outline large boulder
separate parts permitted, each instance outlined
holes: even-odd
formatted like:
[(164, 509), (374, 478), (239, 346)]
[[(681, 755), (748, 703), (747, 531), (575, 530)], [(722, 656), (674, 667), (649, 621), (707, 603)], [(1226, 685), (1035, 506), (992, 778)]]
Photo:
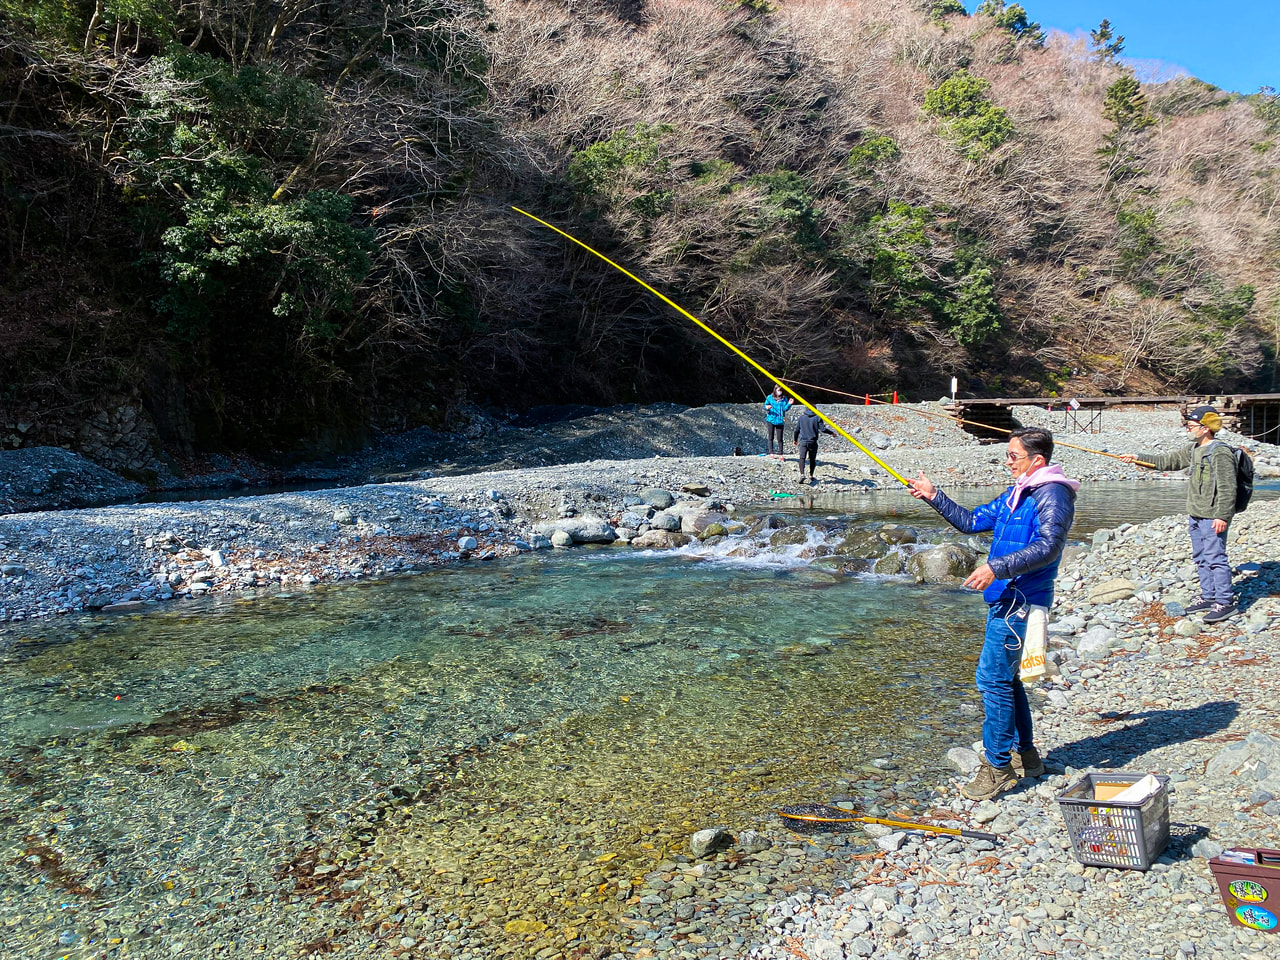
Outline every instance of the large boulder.
[(639, 492), (640, 501), (659, 510), (664, 510), (670, 507), (675, 501), (674, 495), (668, 491), (660, 488), (647, 488)]
[(1258, 731), (1251, 731), (1244, 740), (1230, 745), (1221, 750), (1206, 766), (1205, 776), (1212, 778), (1234, 777), (1253, 784), (1264, 783), (1269, 787), (1275, 783), (1280, 790), (1280, 739)]
[(807, 542), (809, 534), (807, 529), (802, 526), (794, 526), (776, 530), (769, 538), (770, 545), (775, 548), (799, 545)]
[(902, 555), (898, 553), (891, 553), (876, 560), (873, 565), (873, 571), (878, 575), (900, 575), (903, 571), (904, 564)]
[(907, 571), (917, 582), (936, 581), (966, 576), (974, 570), (975, 558), (971, 551), (961, 545), (949, 543), (918, 551), (909, 558), (906, 565)]
[(649, 524), (651, 529), (661, 531), (679, 531), (681, 526), (680, 518), (670, 513), (662, 512), (655, 515), (649, 519)]
[(883, 525), (877, 532), (878, 538), (887, 544), (895, 545), (918, 542), (918, 532), (913, 528), (906, 526), (892, 523)]
[(655, 529), (650, 529), (631, 540), (630, 545), (637, 549), (667, 549), (680, 547), (689, 543), (691, 538), (680, 532)]
[(1100, 660), (1111, 654), (1116, 649), (1115, 632), (1108, 627), (1101, 625), (1095, 625), (1089, 629), (1081, 639), (1077, 647), (1077, 654), (1081, 660)]
[(574, 543), (613, 543), (617, 538), (616, 531), (607, 521), (597, 516), (584, 515), (576, 517), (568, 517), (537, 525), (536, 532), (550, 537), (557, 530), (568, 535)]
[(835, 547), (836, 552), (844, 555), (866, 559), (873, 559), (884, 556), (888, 551), (888, 545), (877, 536), (875, 532), (864, 529), (850, 531)]
[(1135, 584), (1124, 578), (1117, 578), (1101, 584), (1091, 590), (1088, 595), (1089, 602), (1100, 604), (1104, 604), (1116, 602), (1132, 598), (1135, 594), (1137, 589)]

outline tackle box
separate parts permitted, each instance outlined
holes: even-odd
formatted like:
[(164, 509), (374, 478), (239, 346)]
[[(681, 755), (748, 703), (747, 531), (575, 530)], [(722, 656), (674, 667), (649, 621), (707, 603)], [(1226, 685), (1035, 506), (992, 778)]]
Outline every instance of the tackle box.
[(1210, 859), (1209, 865), (1218, 885), (1221, 896), (1232, 923), (1259, 931), (1276, 932), (1280, 905), (1280, 850), (1257, 848), (1227, 849), (1221, 854)]

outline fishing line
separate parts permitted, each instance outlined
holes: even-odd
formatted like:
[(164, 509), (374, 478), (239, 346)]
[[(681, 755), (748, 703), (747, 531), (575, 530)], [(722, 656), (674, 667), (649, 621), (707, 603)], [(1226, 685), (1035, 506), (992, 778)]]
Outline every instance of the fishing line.
[(513, 210), (559, 234), (616, 269), (656, 296), (695, 324), (773, 382), (781, 384), (786, 392), (826, 423), (903, 485), (909, 488), (909, 482), (848, 433), (842, 427), (811, 404), (802, 396), (785, 384), (783, 380), (776, 376), (706, 324), (653, 287), (618, 264), (565, 231), (513, 205)]
[[(822, 386), (794, 381), (783, 381), (824, 391), (835, 395), (868, 401), (873, 404), (905, 406), (906, 411), (922, 416), (947, 420), (959, 424), (975, 426), (986, 430), (1008, 434), (1013, 431), (976, 421), (967, 420), (947, 414), (942, 414), (916, 409), (909, 405), (893, 404), (866, 394), (853, 394)], [(1120, 460), (1124, 459), (1123, 455), (1118, 455), (1103, 451), (1071, 444), (1058, 440), (1055, 436), (1054, 445)], [(1139, 460), (1133, 462), (1139, 466), (1153, 468), (1155, 465)]]

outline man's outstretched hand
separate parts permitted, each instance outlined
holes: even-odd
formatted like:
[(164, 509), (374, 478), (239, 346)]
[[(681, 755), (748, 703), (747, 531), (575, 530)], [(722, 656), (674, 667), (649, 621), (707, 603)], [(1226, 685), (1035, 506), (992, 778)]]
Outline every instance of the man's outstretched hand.
[(936, 495), (937, 489), (921, 470), (918, 478), (908, 481), (908, 489), (912, 496), (918, 499), (923, 499), (932, 501)]

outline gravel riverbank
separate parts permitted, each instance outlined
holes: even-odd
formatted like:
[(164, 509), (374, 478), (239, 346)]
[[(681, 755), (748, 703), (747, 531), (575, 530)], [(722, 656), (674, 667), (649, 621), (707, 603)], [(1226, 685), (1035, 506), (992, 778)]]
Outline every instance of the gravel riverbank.
[[(942, 787), (939, 803), (961, 825), (1002, 834), (1003, 844), (930, 839), (868, 826), (883, 852), (872, 864), (855, 869), (844, 890), (799, 894), (773, 906), (768, 922), (776, 936), (750, 954), (759, 960), (922, 957), (944, 958), (1029, 956), (1259, 960), (1275, 956), (1276, 934), (1230, 925), (1207, 861), (1226, 846), (1280, 848), (1280, 733), (1276, 701), (1280, 688), (1280, 562), (1280, 505), (1268, 503), (1239, 517), (1233, 526), (1232, 557), (1243, 615), (1231, 622), (1206, 628), (1182, 614), (1181, 604), (1197, 595), (1181, 517), (1097, 534), (1093, 549), (1063, 569), (1050, 643), (1064, 658), (1062, 675), (1033, 692), (1033, 717), (1049, 774), (993, 801), (974, 804), (957, 794), (963, 775)], [(1163, 774), (1170, 778), (1172, 838), (1149, 872), (1086, 866), (1076, 862), (1056, 797), (1084, 771), (1100, 769)], [(965, 770), (978, 759), (962, 745), (951, 749), (952, 761)], [(822, 850), (821, 838), (803, 850)]]
[[(723, 824), (735, 842), (717, 852), (674, 851), (649, 874), (611, 889), (626, 949), (616, 953), (570, 931), (549, 947), (545, 931), (508, 924), (506, 956), (833, 960), (841, 958), (995, 958), (1026, 956), (1260, 960), (1273, 955), (1277, 936), (1230, 926), (1206, 863), (1223, 845), (1280, 847), (1280, 726), (1276, 722), (1280, 656), (1280, 502), (1259, 502), (1234, 522), (1229, 543), (1243, 612), (1233, 620), (1207, 628), (1181, 610), (1196, 592), (1184, 517), (1099, 532), (1062, 567), (1052, 631), (1062, 675), (1037, 685), (1031, 701), (1049, 773), (992, 803), (972, 804), (957, 793), (976, 757), (965, 742), (925, 741), (958, 770), (926, 798), (885, 787), (875, 798), (883, 816), (903, 812), (1003, 835), (1000, 845), (860, 827), (856, 833), (797, 836), (778, 823)], [(824, 438), (816, 489), (794, 483), (795, 463), (756, 457), (762, 437), (752, 407), (714, 408), (604, 424), (574, 450), (610, 443), (632, 457), (433, 476), (341, 489), (189, 503), (135, 505), (0, 516), (0, 644), (31, 630), (55, 630), (57, 614), (90, 608), (135, 610), (213, 593), (253, 595), (330, 581), (404, 574), (436, 565), (614, 538), (655, 545), (726, 532), (776, 490), (802, 491), (833, 511), (856, 511), (859, 496), (895, 481), (844, 442)], [(351, 828), (372, 837), (332, 864), (305, 863), (288, 914), (312, 925), (335, 923), (306, 897), (358, 898), (364, 920), (343, 923), (343, 956), (486, 960), (495, 955), (470, 924), (406, 893), (380, 852), (414, 816), (399, 800)], [(1081, 771), (1100, 768), (1166, 774), (1172, 789), (1173, 839), (1150, 872), (1081, 866), (1073, 856), (1056, 797)], [(907, 408), (824, 407), (902, 475), (925, 470), (943, 486), (986, 485), (1004, 479), (1000, 446), (982, 446), (944, 420), (914, 416)], [(206, 930), (124, 934), (129, 956), (244, 955), (296, 956), (328, 949), (318, 940), (252, 939), (244, 915), (211, 914)], [(1060, 435), (1067, 443), (1122, 452), (1171, 446), (1181, 440), (1176, 413), (1108, 413), (1105, 434)], [(1115, 460), (1062, 447), (1055, 459), (1081, 480), (1118, 480), (1143, 475)], [(0, 946), (36, 949), (45, 921), (30, 917), (10, 925)], [(866, 802), (866, 772), (853, 770), (822, 800)], [(1280, 468), (1277, 447), (1253, 444), (1260, 475)], [(1023, 422), (1060, 427), (1062, 414), (1028, 411)], [(711, 455), (711, 444), (741, 446), (746, 456)], [(532, 427), (521, 458), (541, 440)]]

